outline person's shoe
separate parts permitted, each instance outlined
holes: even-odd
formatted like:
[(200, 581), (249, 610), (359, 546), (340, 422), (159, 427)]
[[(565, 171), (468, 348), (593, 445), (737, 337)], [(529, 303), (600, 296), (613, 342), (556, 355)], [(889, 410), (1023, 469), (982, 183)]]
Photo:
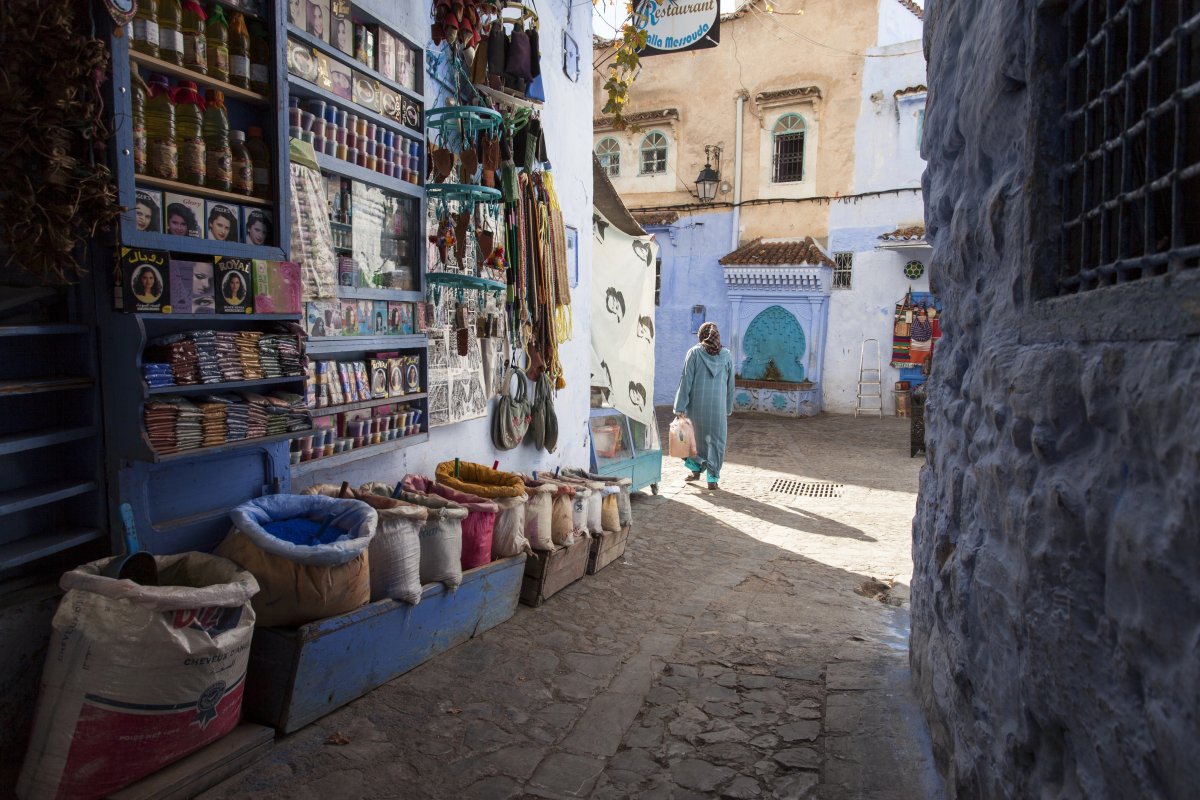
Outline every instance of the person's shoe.
[(710, 490), (716, 490), (720, 488), (717, 482), (709, 482), (706, 487)]
[(693, 482), (698, 480), (701, 476), (701, 472), (697, 471), (693, 471), (695, 472), (690, 472), (688, 476), (684, 480), (688, 482)]

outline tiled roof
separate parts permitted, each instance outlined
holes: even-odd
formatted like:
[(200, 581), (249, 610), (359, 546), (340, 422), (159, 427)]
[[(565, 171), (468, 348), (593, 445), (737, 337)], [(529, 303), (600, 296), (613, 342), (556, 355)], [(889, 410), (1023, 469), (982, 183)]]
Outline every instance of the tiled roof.
[(899, 97), (903, 96), (923, 93), (927, 92), (927, 87), (924, 85), (915, 85), (896, 90), (894, 93), (894, 97)]
[(643, 227), (648, 226), (664, 226), (673, 224), (679, 220), (679, 213), (675, 211), (642, 212), (632, 209), (631, 212), (633, 216)]
[(925, 237), (925, 227), (922, 225), (915, 225), (898, 228), (894, 231), (880, 235), (879, 239), (886, 241), (923, 241)]
[(822, 94), (818, 86), (803, 86), (786, 89), (773, 91), (761, 92), (755, 95), (755, 100), (760, 103), (793, 98), (814, 96), (820, 98)]
[[(623, 118), (626, 124), (633, 125), (639, 123), (670, 119), (679, 120), (679, 112), (677, 108), (668, 108), (657, 110), (625, 114)], [(594, 128), (603, 128), (611, 126), (614, 118), (610, 116), (594, 118)]]
[(924, 13), (923, 8), (912, 0), (898, 0), (898, 2), (919, 19), (923, 21), (924, 19)]
[(800, 240), (764, 242), (761, 238), (752, 241), (720, 259), (719, 263), (727, 266), (750, 265), (797, 265), (801, 264), (834, 266), (833, 262), (823, 252), (811, 236)]

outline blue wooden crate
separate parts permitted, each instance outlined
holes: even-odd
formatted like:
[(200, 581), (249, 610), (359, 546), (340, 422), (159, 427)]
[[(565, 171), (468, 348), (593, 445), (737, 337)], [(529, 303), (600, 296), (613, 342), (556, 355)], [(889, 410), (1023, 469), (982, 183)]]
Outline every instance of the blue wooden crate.
[(243, 704), (247, 719), (275, 727), (281, 733), (291, 733), (447, 650), (509, 619), (515, 613), (524, 573), (524, 554), (464, 572), (462, 585), (451, 593), (440, 583), (426, 585), (420, 603), (414, 606), (392, 600), (375, 601), (355, 611), (295, 628), (263, 628), (255, 631), (247, 677), (247, 688)]

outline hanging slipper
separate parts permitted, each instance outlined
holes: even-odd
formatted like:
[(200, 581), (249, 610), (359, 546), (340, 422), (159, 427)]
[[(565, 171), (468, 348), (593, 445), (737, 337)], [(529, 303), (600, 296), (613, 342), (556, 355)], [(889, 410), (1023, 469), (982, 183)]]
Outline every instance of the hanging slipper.
[(501, 161), (501, 148), (499, 136), (485, 135), (482, 139), (482, 185), (491, 188), (497, 188), (496, 174), (500, 167)]
[(478, 154), (474, 148), (468, 148), (460, 152), (458, 157), (460, 166), (459, 171), (460, 182), (464, 184), (475, 184), (475, 176), (479, 166), (479, 158)]
[(454, 245), (457, 262), (461, 266), (464, 264), (467, 246), (467, 234), (471, 220), (471, 216), (469, 212), (463, 212), (453, 215), (455, 221), (454, 230), (455, 241)]
[(433, 166), (433, 180), (438, 183), (445, 182), (450, 176), (454, 169), (455, 158), (453, 152), (447, 148), (443, 147), (439, 147), (430, 151), (430, 159)]
[(469, 73), (471, 82), (477, 85), (482, 85), (486, 84), (487, 76), (487, 67), (490, 37), (482, 38), (480, 43), (476, 49), (473, 56)]
[(491, 231), (477, 228), (475, 232), (475, 237), (477, 245), (477, 260), (485, 262), (489, 260), (494, 248), (495, 234)]

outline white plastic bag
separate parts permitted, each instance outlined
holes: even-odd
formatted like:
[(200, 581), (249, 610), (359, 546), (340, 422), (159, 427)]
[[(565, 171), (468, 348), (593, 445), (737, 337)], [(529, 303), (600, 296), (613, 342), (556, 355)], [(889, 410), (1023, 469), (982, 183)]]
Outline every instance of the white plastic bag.
[(238, 724), (255, 615), (249, 600), (259, 591), (255, 577), (224, 558), (198, 553), (156, 557), (161, 586), (150, 587), (101, 575), (108, 558), (66, 572), (59, 584), (66, 592), (57, 610), (42, 679), (36, 719), (16, 792), (23, 799), (104, 797), (222, 737)]
[(399, 499), (425, 507), (428, 516), (419, 533), (420, 545), (420, 579), (422, 584), (441, 582), (450, 590), (457, 589), (462, 580), (461, 556), (462, 552), (462, 522), (468, 513), (465, 508), (435, 495), (412, 492), (401, 492)]
[(492, 545), (492, 554), (493, 560), (515, 556), (523, 552), (531, 552), (530, 545), (525, 535), (527, 495), (520, 495), (515, 497), (492, 498), (499, 507), (494, 529)]
[(697, 455), (696, 439), (692, 423), (687, 417), (677, 417), (670, 423), (669, 430), (668, 445), (669, 457), (686, 458)]
[(553, 539), (552, 518), (553, 499), (556, 491), (556, 486), (531, 480), (526, 481), (527, 502), (525, 508), (525, 534), (533, 550), (552, 551), (556, 544)]

